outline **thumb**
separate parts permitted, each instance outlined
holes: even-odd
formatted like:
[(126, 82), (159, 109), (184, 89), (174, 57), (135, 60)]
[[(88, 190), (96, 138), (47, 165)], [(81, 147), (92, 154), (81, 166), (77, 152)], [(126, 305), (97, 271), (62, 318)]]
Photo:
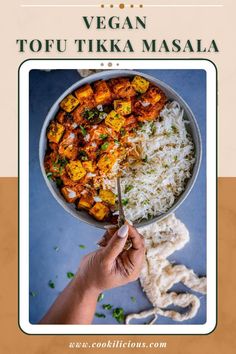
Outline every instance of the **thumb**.
[(114, 261), (123, 250), (127, 239), (129, 230), (129, 226), (126, 224), (124, 224), (116, 231), (105, 248), (104, 250), (105, 256), (106, 257), (111, 261)]

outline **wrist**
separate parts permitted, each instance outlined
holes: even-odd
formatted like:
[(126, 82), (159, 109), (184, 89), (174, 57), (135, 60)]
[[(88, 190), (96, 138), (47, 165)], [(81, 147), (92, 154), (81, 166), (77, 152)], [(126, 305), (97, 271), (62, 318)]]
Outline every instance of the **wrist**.
[(99, 295), (101, 292), (101, 290), (96, 287), (88, 282), (82, 277), (81, 278), (80, 274), (77, 274), (75, 278), (74, 278), (72, 282), (73, 283), (72, 285), (76, 292), (82, 300), (83, 299), (84, 299), (88, 301), (93, 301), (93, 300), (97, 302), (97, 299)]

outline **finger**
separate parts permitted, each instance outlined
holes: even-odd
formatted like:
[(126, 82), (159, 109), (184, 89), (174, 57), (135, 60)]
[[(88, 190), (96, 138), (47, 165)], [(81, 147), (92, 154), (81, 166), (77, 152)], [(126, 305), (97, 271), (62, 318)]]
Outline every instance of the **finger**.
[[(129, 251), (125, 251), (121, 253), (121, 255), (117, 258), (116, 262), (120, 259), (121, 259), (123, 267), (124, 268), (122, 274), (124, 274), (129, 277), (129, 281), (133, 281), (138, 279), (144, 260), (144, 253), (141, 249), (137, 251), (134, 250), (130, 253)], [(135, 258), (134, 256), (135, 253)]]
[(104, 235), (103, 234), (102, 238), (96, 243), (100, 246), (105, 243), (107, 238), (109, 234), (108, 235), (108, 231), (106, 231)]
[(117, 225), (107, 225), (103, 227), (108, 231), (109, 235), (112, 235), (110, 236), (114, 235), (114, 234), (118, 229)]
[(142, 265), (144, 260), (145, 254), (145, 249), (144, 240), (142, 235), (138, 233), (137, 229), (136, 229), (132, 226), (129, 225), (129, 239), (130, 237), (132, 243), (132, 247), (127, 251), (127, 256), (133, 265), (134, 264), (136, 268), (141, 268)]
[(142, 249), (144, 246), (143, 236), (142, 235), (138, 233), (137, 228), (136, 230), (133, 226), (129, 225), (129, 238), (131, 239), (132, 243), (132, 248), (136, 250)]
[(133, 265), (136, 272), (139, 273), (143, 264), (145, 257), (145, 249), (144, 247), (137, 250), (132, 249), (132, 248), (127, 251), (127, 255), (126, 255), (129, 260), (129, 262)]
[(130, 275), (133, 272), (135, 268), (135, 264), (134, 264), (129, 256), (128, 251), (124, 251), (120, 256), (120, 257), (122, 260), (123, 265), (126, 270), (126, 273)]
[(109, 241), (112, 237), (116, 231), (117, 229), (117, 227), (115, 226), (111, 226), (113, 227), (108, 227), (105, 233), (102, 237), (97, 243), (98, 245), (103, 247), (107, 245)]
[(127, 239), (129, 230), (129, 226), (125, 224), (119, 228), (120, 229), (116, 231), (108, 243), (104, 250), (104, 256), (108, 258), (106, 259), (112, 262), (113, 262), (123, 250)]
[(99, 247), (104, 247), (108, 244), (107, 243), (106, 241), (102, 239), (102, 241), (101, 239), (98, 243), (97, 241), (97, 244)]

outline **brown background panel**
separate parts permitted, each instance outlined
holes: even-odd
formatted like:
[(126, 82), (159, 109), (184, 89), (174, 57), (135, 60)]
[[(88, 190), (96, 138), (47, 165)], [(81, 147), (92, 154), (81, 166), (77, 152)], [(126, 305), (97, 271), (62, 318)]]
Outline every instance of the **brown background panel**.
[(235, 352), (236, 344), (235, 331), (236, 327), (235, 310), (235, 299), (236, 279), (235, 275), (236, 261), (236, 202), (236, 178), (219, 178), (219, 255), (218, 259), (219, 269), (219, 293), (218, 326), (212, 334), (205, 336), (111, 336), (37, 336), (23, 334), (18, 326), (17, 316), (18, 298), (17, 265), (17, 178), (0, 178), (0, 231), (1, 237), (0, 260), (1, 281), (0, 304), (1, 323), (0, 338), (0, 352), (6, 354), (26, 353), (35, 354), (55, 354), (76, 352), (93, 353), (105, 352), (120, 353), (134, 353), (135, 351), (153, 353), (159, 350), (135, 349), (86, 349), (72, 351), (68, 347), (69, 341), (84, 341), (91, 343), (97, 340), (101, 341), (117, 339), (152, 342), (156, 341), (167, 342), (167, 348), (160, 350), (164, 353), (187, 354), (201, 353), (230, 354)]

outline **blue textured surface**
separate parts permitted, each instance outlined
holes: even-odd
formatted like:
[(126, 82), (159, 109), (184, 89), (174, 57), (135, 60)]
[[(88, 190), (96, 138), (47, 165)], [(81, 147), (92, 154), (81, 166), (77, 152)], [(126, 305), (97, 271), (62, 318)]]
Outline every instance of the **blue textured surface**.
[[(76, 70), (57, 70), (49, 72), (34, 70), (30, 72), (30, 290), (38, 294), (34, 297), (30, 296), (30, 323), (37, 323), (69, 281), (66, 274), (69, 271), (76, 272), (81, 259), (86, 253), (93, 251), (96, 247), (96, 243), (102, 235), (102, 231), (78, 221), (66, 212), (55, 200), (48, 189), (41, 174), (38, 155), (38, 148), (40, 132), (45, 117), (52, 104), (68, 87), (81, 78)], [(184, 222), (190, 231), (190, 242), (181, 250), (173, 254), (170, 259), (178, 263), (182, 263), (191, 268), (199, 274), (204, 275), (206, 271), (206, 208), (205, 198), (206, 194), (205, 171), (205, 98), (206, 92), (205, 88), (206, 76), (204, 70), (139, 70), (160, 79), (176, 90), (189, 105), (195, 115), (201, 131), (203, 146), (203, 157), (200, 172), (194, 188), (188, 198), (176, 212), (176, 216)], [(97, 305), (97, 312), (107, 313), (105, 319), (95, 318), (93, 323), (115, 324), (110, 311), (104, 311), (101, 303), (109, 303), (117, 307), (123, 307), (126, 314), (151, 308), (150, 303), (142, 291), (139, 282), (137, 281), (122, 287), (110, 290), (105, 292), (104, 300)], [(181, 324), (201, 324), (206, 322), (206, 298), (197, 294), (201, 299), (201, 307), (196, 317)], [(159, 317), (157, 324), (177, 324), (179, 323), (163, 317)], [(178, 291), (187, 291), (183, 285), (179, 284), (173, 288)], [(55, 281), (55, 289), (51, 289), (48, 285), (49, 280)], [(136, 297), (135, 304), (130, 300), (131, 295)], [(85, 245), (85, 249), (79, 248), (80, 244)]]

